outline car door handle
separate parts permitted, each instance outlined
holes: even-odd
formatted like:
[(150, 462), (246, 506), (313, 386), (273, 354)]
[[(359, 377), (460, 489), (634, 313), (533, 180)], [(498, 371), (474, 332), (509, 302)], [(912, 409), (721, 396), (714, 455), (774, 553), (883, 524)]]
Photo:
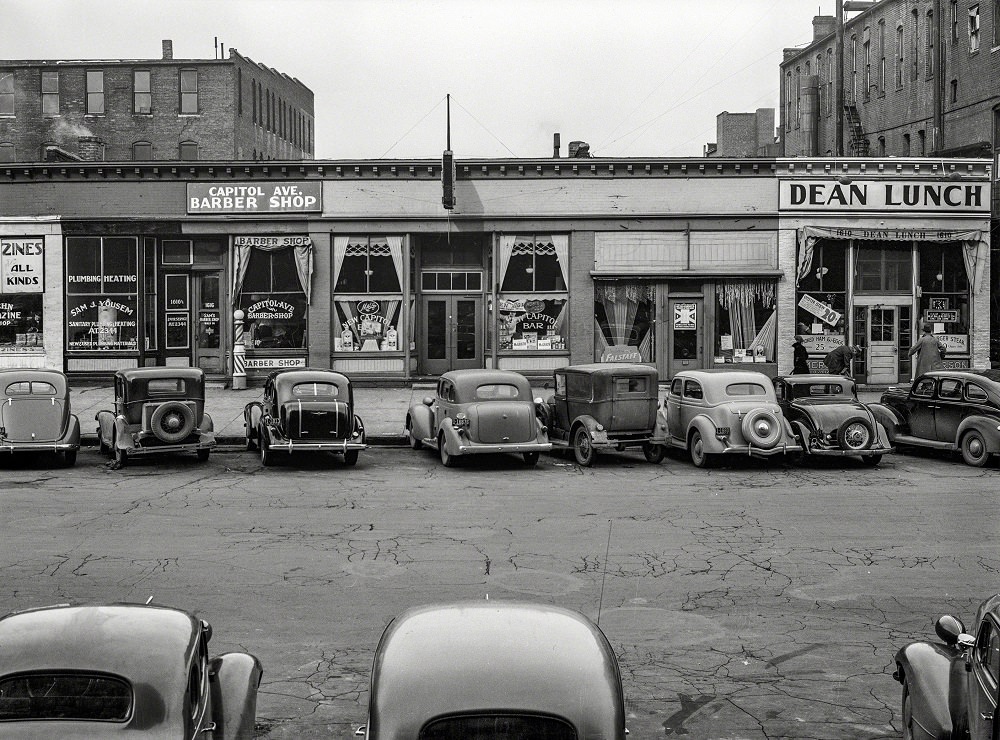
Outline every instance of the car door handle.
[(982, 712), (981, 711), (980, 716), (983, 721), (993, 721), (994, 714), (986, 712)]
[(216, 728), (216, 723), (212, 722), (207, 726), (199, 732), (203, 733), (215, 732)]

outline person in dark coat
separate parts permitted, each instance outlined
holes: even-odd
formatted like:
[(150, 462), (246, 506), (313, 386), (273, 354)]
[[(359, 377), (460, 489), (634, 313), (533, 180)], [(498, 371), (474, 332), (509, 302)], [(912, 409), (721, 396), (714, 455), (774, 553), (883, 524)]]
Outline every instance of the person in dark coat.
[(847, 377), (852, 377), (852, 369), (851, 365), (855, 352), (853, 347), (845, 344), (837, 347), (832, 350), (825, 356), (824, 361), (830, 373), (843, 375)]
[(803, 336), (798, 334), (794, 336), (794, 341), (792, 345), (793, 351), (793, 367), (792, 374), (807, 374), (810, 372), (808, 364), (808, 354), (803, 343)]
[(932, 333), (932, 326), (926, 323), (922, 327), (922, 335), (909, 350), (909, 357), (916, 355), (916, 361), (914, 369), (914, 379), (929, 371), (943, 369), (944, 366), (938, 340)]

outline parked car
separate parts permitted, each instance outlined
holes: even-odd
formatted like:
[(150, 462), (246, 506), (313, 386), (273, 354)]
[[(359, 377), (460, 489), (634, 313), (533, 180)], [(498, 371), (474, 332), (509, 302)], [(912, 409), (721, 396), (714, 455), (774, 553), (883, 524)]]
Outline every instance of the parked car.
[(580, 613), (553, 606), (511, 602), (482, 601), (417, 607), (401, 614), (387, 626), (377, 646), (372, 670), (367, 724), (356, 732), (369, 740), (480, 738), (543, 738), (547, 740), (624, 739), (626, 735), (623, 693), (619, 668), (614, 651), (599, 628)]
[(971, 633), (967, 633), (964, 623), (956, 616), (944, 615), (935, 622), (935, 631), (941, 642), (919, 641), (908, 644), (896, 653), (894, 678), (902, 684), (902, 714), (903, 736), (904, 740), (950, 738), (972, 740), (990, 740), (995, 737), (993, 726), (997, 705), (997, 686), (1000, 679), (1000, 593), (986, 600), (979, 607)]
[(715, 370), (683, 370), (674, 376), (664, 402), (670, 444), (688, 451), (694, 464), (699, 467), (707, 467), (717, 455), (741, 455), (756, 456), (797, 455), (803, 451), (777, 402), (771, 379), (762, 373), (751, 371), (719, 369)]
[(199, 460), (206, 461), (216, 442), (212, 418), (205, 410), (205, 373), (199, 368), (150, 367), (118, 370), (114, 378), (115, 410), (101, 410), (96, 414), (98, 440), (101, 451), (110, 453), (117, 463), (124, 466), (128, 458), (170, 452), (195, 452)]
[(265, 382), (262, 401), (249, 402), (243, 410), (247, 449), (259, 448), (262, 465), (274, 464), (276, 453), (330, 452), (342, 454), (345, 464), (352, 466), (357, 463), (360, 451), (367, 448), (364, 424), (355, 411), (352, 383), (347, 376), (331, 370), (315, 369), (290, 369), (271, 372)]
[(26, 369), (0, 369), (0, 388), (4, 394), (0, 411), (0, 453), (27, 453), (50, 452), (60, 454), (64, 463), (69, 467), (75, 464), (80, 444), (80, 427), (78, 418), (71, 413), (70, 392), (66, 376), (58, 370)]
[(855, 456), (868, 466), (878, 465), (884, 455), (893, 452), (883, 425), (877, 421), (869, 408), (858, 400), (855, 381), (841, 375), (823, 374), (803, 374), (775, 378), (773, 382), (778, 403), (786, 420), (790, 423), (799, 443), (807, 455), (824, 456)]
[(55, 606), (12, 613), (0, 618), (0, 735), (22, 738), (70, 738), (149, 737), (243, 739), (253, 738), (258, 688), (262, 673), (260, 661), (247, 653), (228, 653), (210, 659), (207, 647), (213, 631), (209, 623), (180, 610), (156, 606), (117, 604), (94, 606)]
[(1000, 453), (1000, 370), (941, 370), (929, 372), (917, 378), (909, 388), (891, 387), (882, 394), (879, 404), (869, 405), (877, 418), (885, 427), (892, 444), (920, 446), (960, 452), (967, 465), (982, 467), (988, 463), (991, 454)]
[(446, 372), (439, 378), (435, 397), (425, 397), (422, 402), (411, 405), (406, 415), (405, 428), (410, 445), (415, 449), (427, 446), (438, 450), (442, 463), (447, 467), (455, 465), (459, 456), (498, 453), (521, 453), (526, 465), (536, 465), (540, 452), (548, 452), (552, 447), (544, 425), (538, 417), (537, 406), (543, 402), (532, 399), (531, 388), (525, 376), (512, 371), (471, 369)]
[(647, 461), (656, 464), (662, 461), (666, 448), (666, 420), (661, 411), (658, 399), (658, 375), (655, 368), (639, 364), (613, 363), (597, 363), (565, 367), (554, 372), (554, 393), (541, 409), (553, 449), (572, 449), (576, 460), (580, 465), (591, 466), (600, 450), (611, 449), (623, 450), (629, 447), (641, 447)]

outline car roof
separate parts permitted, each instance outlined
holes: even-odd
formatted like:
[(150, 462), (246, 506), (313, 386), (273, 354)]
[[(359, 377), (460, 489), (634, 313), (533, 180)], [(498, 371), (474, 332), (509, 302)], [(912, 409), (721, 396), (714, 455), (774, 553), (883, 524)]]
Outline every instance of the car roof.
[(451, 381), (461, 393), (469, 393), (479, 386), (486, 384), (508, 384), (517, 386), (522, 392), (530, 394), (530, 385), (527, 379), (519, 373), (513, 371), (485, 369), (471, 369), (467, 370), (457, 370), (444, 373), (441, 378)]
[(585, 374), (604, 375), (611, 375), (627, 373), (631, 374), (656, 376), (657, 372), (656, 368), (651, 366), (635, 363), (591, 363), (585, 364), (568, 366), (557, 369), (555, 372), (572, 372)]
[(847, 378), (846, 376), (837, 374), (800, 374), (798, 375), (780, 376), (774, 380), (780, 380), (790, 384), (825, 383), (854, 383), (853, 379)]
[(307, 369), (286, 370), (270, 374), (269, 379), (273, 381), (277, 387), (289, 387), (301, 383), (332, 383), (342, 387), (350, 384), (349, 378), (345, 375), (336, 371), (328, 370), (307, 368)]
[(620, 677), (614, 652), (600, 629), (580, 613), (553, 606), (515, 602), (482, 601), (425, 606), (408, 610), (392, 621), (383, 634), (375, 655), (369, 722), (380, 737), (416, 737), (424, 722), (434, 717), (475, 711), (502, 710), (555, 714), (574, 723), (579, 737), (618, 737), (624, 722)]
[(704, 383), (708, 382), (719, 383), (735, 383), (746, 382), (763, 383), (771, 386), (771, 379), (763, 373), (754, 371), (721, 369), (717, 368), (702, 370), (682, 370), (675, 374), (674, 379), (679, 377), (695, 379)]
[(1000, 386), (1000, 369), (962, 369), (960, 370), (934, 370), (923, 373), (923, 375), (936, 378), (947, 377), (952, 377), (961, 378), (967, 380), (980, 380), (984, 379)]
[(204, 372), (201, 368), (193, 367), (145, 367), (141, 368), (130, 368), (118, 370), (115, 374), (128, 381), (144, 379), (177, 378), (194, 379), (204, 379)]
[(0, 619), (0, 671), (6, 674), (47, 669), (105, 672), (127, 678), (134, 686), (149, 685), (164, 693), (172, 686), (179, 685), (182, 694), (187, 675), (187, 665), (199, 634), (198, 619), (180, 610), (165, 607), (127, 604), (80, 606), (59, 605), (9, 614)]

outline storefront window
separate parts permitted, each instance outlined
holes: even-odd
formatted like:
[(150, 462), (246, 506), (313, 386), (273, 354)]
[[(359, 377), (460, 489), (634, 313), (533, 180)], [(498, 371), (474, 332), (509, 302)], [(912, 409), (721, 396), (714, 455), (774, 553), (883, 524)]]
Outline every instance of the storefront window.
[(0, 238), (0, 353), (29, 352), (43, 347), (42, 322), (43, 314), (42, 299), (45, 288), (44, 251), (44, 240), (40, 237)]
[(307, 346), (307, 318), (308, 302), (302, 287), (294, 250), (290, 248), (270, 251), (250, 248), (246, 270), (237, 304), (245, 313), (245, 332), (249, 337), (249, 348), (303, 348)]
[(626, 281), (602, 282), (595, 283), (595, 360), (602, 361), (609, 357), (629, 357), (638, 352), (637, 360), (643, 362), (653, 362), (654, 342), (653, 321), (655, 317), (655, 288), (652, 284)]
[(566, 339), (568, 314), (567, 272), (568, 268), (568, 235), (504, 235), (499, 238), (497, 253), (500, 289), (497, 308), (497, 344), (499, 350), (528, 351), (563, 351), (567, 349)]
[(824, 354), (836, 344), (843, 343), (846, 311), (847, 282), (846, 260), (848, 241), (819, 239), (815, 244), (809, 269), (799, 279), (796, 297), (796, 334), (804, 337), (807, 351), (813, 354)]
[(42, 347), (42, 294), (0, 294), (0, 354), (7, 352), (18, 352)]
[(132, 237), (66, 237), (66, 293), (67, 349), (72, 350), (138, 350), (138, 289), (139, 285), (137, 239)]
[(775, 302), (776, 282), (768, 280), (733, 280), (717, 282), (716, 293), (719, 305), (716, 311), (715, 358), (723, 358), (723, 362), (775, 362), (776, 315)]
[(931, 325), (933, 333), (942, 337), (949, 346), (949, 354), (969, 354), (970, 287), (968, 273), (963, 254), (963, 245), (959, 242), (929, 243), (923, 242), (918, 245), (919, 271), (919, 321)]
[(352, 236), (335, 236), (333, 242), (333, 281), (336, 289), (333, 298), (334, 324), (332, 328), (334, 352), (404, 352), (405, 327), (401, 326), (403, 299), (403, 236), (356, 235)]

